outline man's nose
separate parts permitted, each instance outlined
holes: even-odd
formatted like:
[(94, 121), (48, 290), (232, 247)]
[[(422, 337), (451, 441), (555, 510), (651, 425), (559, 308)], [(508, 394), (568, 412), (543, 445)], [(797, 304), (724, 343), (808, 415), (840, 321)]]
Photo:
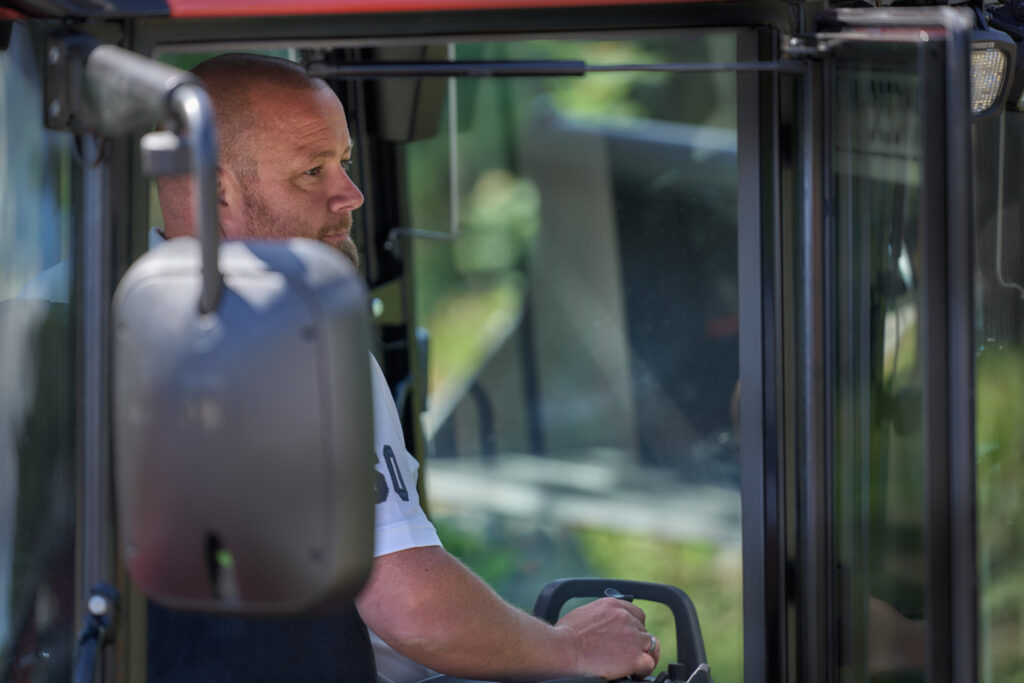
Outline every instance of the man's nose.
[(343, 168), (337, 168), (338, 174), (335, 187), (329, 200), (329, 207), (332, 212), (339, 213), (355, 210), (363, 204), (364, 196)]

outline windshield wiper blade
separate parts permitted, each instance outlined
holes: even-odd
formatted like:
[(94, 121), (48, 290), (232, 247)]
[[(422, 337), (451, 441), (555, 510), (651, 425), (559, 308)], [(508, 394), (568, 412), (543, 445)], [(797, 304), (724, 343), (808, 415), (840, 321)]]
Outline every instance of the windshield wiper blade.
[(381, 62), (330, 64), (322, 62), (312, 62), (305, 67), (311, 77), (346, 79), (394, 77), (494, 77), (583, 76), (587, 65), (581, 61), (540, 60), (536, 61), (472, 61), (450, 62)]
[(319, 60), (306, 65), (307, 72), (313, 77), (339, 79), (369, 79), (403, 77), (415, 78), (434, 77), (526, 77), (583, 76), (588, 73), (609, 72), (661, 72), (684, 73), (733, 72), (767, 72), (802, 73), (806, 66), (799, 60), (789, 60), (754, 62), (712, 62), (588, 65), (582, 61), (550, 60), (530, 61), (377, 62), (329, 64)]

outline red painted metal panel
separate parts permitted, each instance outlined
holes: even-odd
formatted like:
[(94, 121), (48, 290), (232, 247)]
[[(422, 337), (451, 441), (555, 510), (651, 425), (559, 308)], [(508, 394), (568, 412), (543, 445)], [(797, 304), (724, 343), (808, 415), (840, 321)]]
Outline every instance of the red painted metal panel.
[(167, 0), (173, 17), (239, 17), (326, 14), (353, 14), (474, 10), (488, 10), (628, 5), (650, 5), (705, 1), (701, 0)]

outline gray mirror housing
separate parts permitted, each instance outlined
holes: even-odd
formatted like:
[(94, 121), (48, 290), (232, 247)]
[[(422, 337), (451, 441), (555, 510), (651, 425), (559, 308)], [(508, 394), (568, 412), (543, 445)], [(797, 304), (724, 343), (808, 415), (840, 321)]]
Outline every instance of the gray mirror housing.
[(217, 612), (264, 614), (297, 612), (352, 599), (368, 575), (373, 555), (373, 429), (365, 288), (352, 265), (334, 248), (308, 239), (283, 242), (223, 242), (218, 251), (224, 287), (217, 309), (204, 316), (199, 309), (202, 262), (198, 240), (183, 238), (164, 243), (137, 260), (120, 282), (113, 301), (114, 446), (117, 516), (124, 555), (131, 578), (149, 598), (171, 607)]

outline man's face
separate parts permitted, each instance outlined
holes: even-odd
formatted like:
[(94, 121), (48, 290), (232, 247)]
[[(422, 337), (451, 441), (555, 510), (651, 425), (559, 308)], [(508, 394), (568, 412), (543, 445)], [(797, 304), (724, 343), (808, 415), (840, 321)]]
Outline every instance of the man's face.
[(227, 239), (283, 239), (298, 237), (317, 239), (334, 246), (357, 264), (359, 251), (351, 240), (352, 212), (363, 204), (363, 195), (349, 177), (346, 168), (351, 161), (352, 147), (344, 111), (337, 97), (328, 89), (294, 91), (271, 87), (258, 93), (254, 109), (260, 125), (254, 132), (257, 178), (235, 176), (238, 186), (231, 212), (222, 215), (222, 227)]

